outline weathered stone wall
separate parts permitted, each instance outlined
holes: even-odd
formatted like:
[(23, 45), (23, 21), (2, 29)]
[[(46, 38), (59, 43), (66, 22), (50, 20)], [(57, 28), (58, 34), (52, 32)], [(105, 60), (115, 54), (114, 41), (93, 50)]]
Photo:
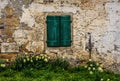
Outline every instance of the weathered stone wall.
[[(91, 33), (92, 43), (93, 48), (92, 51), (92, 58), (96, 61), (98, 61), (103, 64), (105, 68), (110, 69), (116, 72), (120, 73), (120, 42), (120, 0), (54, 0), (54, 2), (45, 2), (42, 0), (0, 0), (0, 32), (1, 52), (4, 53), (10, 52), (26, 53), (24, 54), (33, 53), (46, 53), (54, 57), (56, 57), (56, 56), (65, 58), (69, 60), (71, 64), (76, 65), (80, 64), (82, 60), (83, 61), (89, 58), (88, 46), (89, 34), (87, 33)], [(67, 14), (71, 15), (72, 19), (72, 25), (71, 23), (72, 29), (72, 46), (70, 47), (60, 47), (56, 48), (52, 47), (47, 47), (46, 42), (46, 16), (49, 15), (69, 15)]]

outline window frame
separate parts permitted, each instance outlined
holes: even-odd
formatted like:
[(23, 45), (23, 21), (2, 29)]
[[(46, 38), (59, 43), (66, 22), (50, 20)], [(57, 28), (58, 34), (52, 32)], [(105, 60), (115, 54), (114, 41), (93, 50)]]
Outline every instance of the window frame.
[(52, 0), (44, 0), (42, 1), (46, 3), (47, 2), (52, 3), (50, 2), (55, 2)]

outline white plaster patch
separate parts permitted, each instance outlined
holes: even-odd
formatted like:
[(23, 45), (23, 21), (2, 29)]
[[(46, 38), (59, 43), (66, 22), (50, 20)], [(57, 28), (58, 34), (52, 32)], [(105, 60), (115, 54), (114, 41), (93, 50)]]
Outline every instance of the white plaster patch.
[(28, 24), (29, 27), (33, 27), (35, 23), (35, 20), (32, 13), (31, 13), (29, 9), (25, 8), (24, 7), (23, 5), (22, 10), (23, 8), (23, 13), (21, 19), (20, 17), (20, 22), (24, 22), (24, 23)]
[[(103, 37), (108, 41), (103, 43), (106, 44), (106, 47), (110, 48), (114, 47), (110, 45), (115, 45), (116, 47), (114, 51), (120, 52), (120, 3), (115, 3), (117, 2), (113, 3), (107, 3), (105, 7), (108, 14), (109, 22), (107, 28), (106, 27), (107, 32), (109, 32), (113, 31), (114, 33), (108, 36)], [(116, 52), (111, 52), (114, 53)], [(112, 39), (111, 37), (112, 35)], [(107, 43), (108, 42), (110, 43)]]
[(0, 10), (4, 8), (8, 3), (9, 0), (0, 0)]
[(80, 9), (76, 7), (61, 7), (61, 11), (66, 13), (73, 12), (71, 13), (76, 13), (77, 9), (78, 10)]
[(51, 5), (46, 5), (42, 4), (32, 3), (29, 8), (31, 12), (35, 13), (48, 12), (61, 12), (70, 13), (68, 12), (77, 13), (75, 12), (81, 8), (78, 7), (73, 7), (65, 6), (63, 7)]
[(5, 7), (8, 3), (8, 0), (0, 0), (0, 19), (2, 14), (1, 11), (1, 10), (5, 8)]
[(120, 28), (120, 3), (107, 3), (105, 7), (108, 14), (109, 20), (110, 20), (109, 23), (108, 28), (107, 26), (108, 31), (118, 31), (118, 28)]

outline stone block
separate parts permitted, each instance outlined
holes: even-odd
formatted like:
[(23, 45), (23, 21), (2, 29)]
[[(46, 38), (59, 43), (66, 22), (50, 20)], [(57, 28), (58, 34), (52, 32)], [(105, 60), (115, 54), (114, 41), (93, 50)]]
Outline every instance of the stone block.
[(2, 43), (1, 46), (1, 52), (4, 53), (8, 53), (19, 52), (19, 47), (14, 43)]

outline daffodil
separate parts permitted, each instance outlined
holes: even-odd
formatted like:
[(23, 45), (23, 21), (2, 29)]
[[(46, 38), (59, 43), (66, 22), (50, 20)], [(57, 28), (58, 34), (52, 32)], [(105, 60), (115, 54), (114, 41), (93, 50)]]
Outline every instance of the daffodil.
[(93, 72), (92, 71), (89, 72), (92, 76)]
[(46, 62), (48, 62), (48, 59), (46, 58), (43, 60)]
[(41, 59), (41, 57), (38, 58)]
[(97, 66), (99, 66), (99, 63), (96, 63)]
[(25, 52), (25, 56), (26, 55), (29, 53)]
[(100, 67), (103, 67), (103, 65), (100, 65)]
[(90, 63), (92, 60), (93, 59), (89, 59)]
[(103, 81), (105, 79), (101, 78), (100, 81)]
[(97, 69), (101, 72), (103, 72), (103, 69), (100, 67)]
[(33, 57), (29, 58), (32, 59), (33, 59)]
[(50, 57), (47, 58), (50, 59)]
[(94, 64), (90, 64), (91, 68), (93, 65)]
[(28, 59), (27, 57), (27, 61), (30, 61), (29, 57)]
[(24, 59), (23, 62), (26, 63), (26, 59)]
[(95, 68), (92, 69), (95, 70)]
[(88, 67), (88, 70), (91, 70), (91, 67)]
[(9, 59), (6, 59), (6, 62), (9, 62)]
[(26, 56), (26, 58), (29, 58), (29, 56)]
[(47, 57), (47, 55), (44, 55), (44, 57)]
[(40, 56), (43, 56), (43, 54), (40, 54)]
[(33, 62), (33, 60), (30, 60), (30, 62)]
[(86, 68), (87, 68), (87, 66), (83, 66)]
[(0, 66), (3, 67), (7, 66), (5, 64), (1, 64)]
[(44, 56), (42, 56), (42, 59), (44, 59)]
[(107, 79), (107, 81), (110, 81), (110, 79)]
[(39, 56), (36, 56), (36, 58), (39, 58)]

